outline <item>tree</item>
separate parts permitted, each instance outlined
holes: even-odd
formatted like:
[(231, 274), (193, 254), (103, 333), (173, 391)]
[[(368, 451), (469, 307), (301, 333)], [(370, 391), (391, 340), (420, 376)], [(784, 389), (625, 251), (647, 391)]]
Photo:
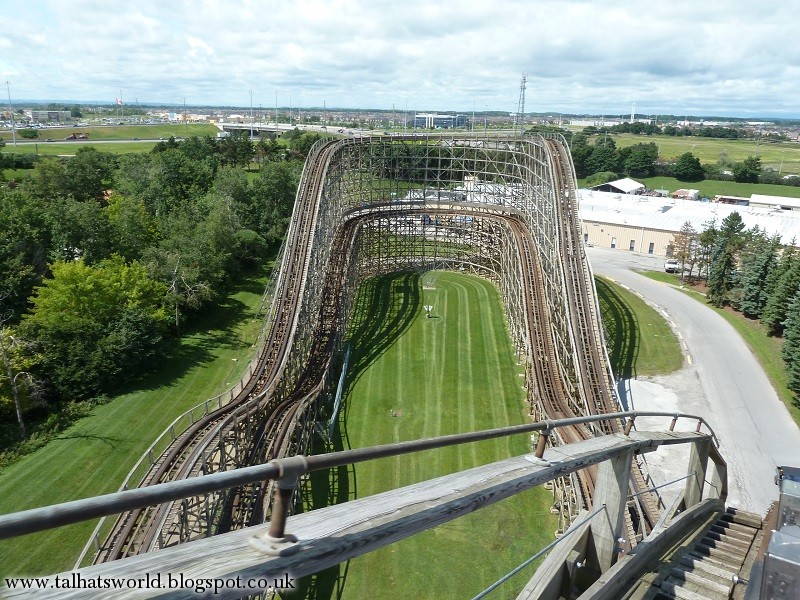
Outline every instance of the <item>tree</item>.
[(592, 187), (600, 185), (617, 179), (617, 175), (615, 172), (607, 171), (602, 171), (593, 174), (586, 178), (586, 186)]
[(156, 362), (163, 352), (162, 333), (169, 320), (163, 304), (165, 289), (163, 285), (149, 278), (143, 265), (134, 262), (127, 265), (122, 257), (115, 256), (94, 266), (86, 265), (82, 260), (53, 263), (52, 278), (44, 281), (31, 298), (33, 309), (22, 321), (21, 332), (40, 348), (41, 358), (33, 370), (43, 379), (48, 379), (55, 394), (64, 400), (87, 397), (112, 388), (127, 379), (134, 377)]
[(704, 171), (699, 159), (695, 157), (690, 151), (680, 156), (673, 167), (673, 174), (679, 181), (692, 182), (704, 180)]
[(220, 156), (223, 165), (229, 165), (242, 167), (247, 166), (254, 156), (254, 148), (249, 136), (249, 131), (234, 131), (220, 141)]
[(291, 216), (300, 175), (300, 163), (294, 161), (288, 162), (266, 163), (263, 167), (259, 176), (253, 183), (253, 210), (257, 217), (255, 231), (261, 235), (270, 244), (277, 244), (283, 239)]
[(39, 131), (35, 129), (22, 129), (18, 132), (23, 139), (37, 139), (39, 136)]
[(623, 149), (619, 151), (621, 162), (622, 160), (624, 172), (633, 177), (647, 177), (653, 175), (655, 171), (655, 163), (658, 157), (658, 147), (653, 143), (647, 144), (637, 144)]
[(20, 438), (24, 440), (27, 436), (24, 418), (23, 402), (28, 394), (35, 389), (35, 382), (29, 370), (31, 366), (32, 360), (26, 345), (12, 328), (6, 324), (6, 319), (1, 319), (0, 324), (0, 406), (7, 397), (13, 403), (19, 428)]
[(733, 212), (722, 221), (711, 258), (708, 281), (708, 297), (710, 302), (716, 306), (722, 307), (730, 301), (729, 293), (734, 286), (735, 281), (738, 252), (743, 242), (741, 234), (744, 229), (744, 224), (738, 212)]
[(696, 231), (690, 221), (686, 221), (682, 226), (680, 232), (674, 235), (672, 243), (674, 250), (673, 256), (681, 263), (681, 281), (683, 281), (685, 267), (689, 264), (689, 276), (691, 277), (697, 257), (698, 236)]
[[(586, 165), (587, 171), (591, 174), (601, 172), (601, 171), (619, 173), (618, 162), (619, 154), (609, 145), (604, 145), (600, 144), (593, 147), (591, 155), (586, 159)], [(603, 139), (598, 137), (598, 141)]]
[(800, 396), (800, 291), (797, 291), (792, 297), (788, 307), (784, 333), (784, 341), (782, 349), (782, 355), (784, 360), (787, 373), (788, 387), (794, 392), (796, 396)]
[(109, 257), (111, 253), (112, 241), (112, 231), (107, 212), (94, 200), (82, 202), (70, 197), (55, 199), (49, 206), (53, 249), (50, 257), (69, 261), (81, 258), (88, 264), (93, 264)]
[(759, 179), (759, 175), (761, 171), (761, 161), (760, 157), (748, 156), (743, 162), (734, 164), (733, 169), (734, 179), (736, 182), (747, 183), (757, 183)]
[(742, 252), (741, 263), (741, 274), (738, 287), (736, 292), (738, 308), (746, 317), (756, 318), (761, 315), (767, 300), (767, 283), (771, 273), (777, 265), (777, 252), (780, 245), (780, 237), (776, 235), (770, 238), (763, 231), (753, 230), (747, 243)]
[(48, 260), (52, 248), (50, 219), (47, 203), (27, 195), (18, 190), (2, 189), (0, 193), (0, 292), (2, 311), (11, 311), (14, 323), (27, 309), (27, 300), (33, 289), (49, 272)]
[(117, 165), (116, 156), (110, 153), (101, 152), (92, 147), (79, 148), (74, 157), (70, 158), (64, 165), (63, 186), (61, 195), (70, 196), (80, 201), (94, 200), (99, 202), (103, 200), (105, 192), (113, 186), (113, 175)]
[(787, 307), (793, 297), (800, 287), (800, 257), (795, 249), (791, 245), (784, 249), (777, 266), (768, 277), (766, 284), (767, 297), (761, 315), (761, 321), (766, 325), (770, 335), (781, 335), (784, 328), (784, 323), (787, 317)]

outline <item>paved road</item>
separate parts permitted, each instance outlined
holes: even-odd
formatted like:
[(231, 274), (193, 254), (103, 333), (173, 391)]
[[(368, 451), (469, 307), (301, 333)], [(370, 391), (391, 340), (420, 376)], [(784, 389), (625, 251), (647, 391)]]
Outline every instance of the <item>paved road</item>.
[(678, 410), (703, 416), (713, 427), (721, 443), (721, 450), (729, 469), (729, 503), (744, 509), (763, 513), (778, 495), (773, 480), (776, 466), (780, 464), (800, 466), (800, 432), (769, 382), (764, 372), (742, 339), (726, 321), (712, 310), (674, 288), (634, 273), (630, 269), (663, 269), (663, 258), (589, 247), (588, 256), (596, 274), (608, 276), (638, 292), (650, 303), (660, 308), (682, 341), (688, 357), (683, 369), (673, 376), (653, 378), (654, 382), (671, 389), (665, 394), (652, 382), (631, 382), (635, 409)]

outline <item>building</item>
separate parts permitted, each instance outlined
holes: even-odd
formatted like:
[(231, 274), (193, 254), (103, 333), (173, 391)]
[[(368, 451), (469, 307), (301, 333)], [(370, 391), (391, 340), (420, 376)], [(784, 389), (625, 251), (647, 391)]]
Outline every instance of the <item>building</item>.
[[(746, 227), (751, 228), (757, 225), (769, 235), (779, 235), (782, 244), (797, 244), (800, 239), (800, 211), (786, 210), (756, 206), (739, 206), (730, 204), (702, 202), (638, 195), (631, 196), (585, 189), (579, 189), (578, 193), (583, 223), (584, 242), (597, 247), (612, 248), (663, 256), (671, 256), (673, 238), (688, 220), (697, 232), (702, 232), (710, 222), (719, 223), (732, 212), (739, 212)], [(781, 200), (800, 205), (798, 199), (782, 198)]]
[(37, 110), (31, 110), (29, 111), (25, 111), (27, 116), (29, 116), (32, 122), (39, 123), (52, 123), (56, 122), (60, 123), (67, 122), (71, 117), (71, 111), (59, 111)]
[(438, 129), (467, 128), (469, 125), (469, 119), (464, 115), (453, 115), (426, 113), (415, 114), (413, 123), (415, 128)]
[(645, 191), (646, 187), (645, 185), (629, 178), (624, 178), (618, 180), (594, 186), (590, 189), (595, 191), (608, 192), (619, 194), (636, 194)]

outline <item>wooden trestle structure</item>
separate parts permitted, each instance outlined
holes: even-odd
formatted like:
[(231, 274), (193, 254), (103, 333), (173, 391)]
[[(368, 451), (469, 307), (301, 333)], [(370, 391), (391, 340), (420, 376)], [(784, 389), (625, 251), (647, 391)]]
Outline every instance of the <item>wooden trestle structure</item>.
[[(318, 420), (329, 410), (341, 362), (342, 346), (355, 293), (364, 278), (400, 270), (455, 269), (495, 281), (504, 300), (511, 337), (526, 368), (525, 384), (532, 417), (538, 421), (617, 412), (613, 378), (608, 364), (591, 271), (585, 254), (578, 213), (575, 176), (566, 142), (561, 136), (514, 139), (386, 136), (318, 142), (306, 163), (278, 270), (265, 303), (268, 308), (257, 357), (234, 392), (193, 409), (162, 434), (126, 481), (125, 489), (223, 471), (307, 452)], [(262, 482), (123, 513), (114, 524), (100, 523), (84, 554), (94, 550), (95, 564), (265, 522), (272, 510), (272, 482)], [(634, 544), (658, 521), (658, 499), (648, 491), (640, 465), (632, 460), (632, 497), (626, 509), (626, 535)], [(559, 479), (556, 491), (562, 529), (592, 504), (597, 468), (588, 468)], [(579, 442), (624, 429), (622, 421), (611, 419), (559, 429), (549, 436), (550, 444)]]

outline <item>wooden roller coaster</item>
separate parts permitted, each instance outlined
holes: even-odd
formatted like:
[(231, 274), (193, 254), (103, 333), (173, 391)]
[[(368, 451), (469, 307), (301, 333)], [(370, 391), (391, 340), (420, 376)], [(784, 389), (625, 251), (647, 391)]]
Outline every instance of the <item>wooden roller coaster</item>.
[[(312, 149), (303, 172), (267, 316), (263, 346), (253, 376), (242, 382), (240, 393), (192, 422), (172, 439), (144, 476), (129, 484), (142, 486), (250, 465), (308, 450), (318, 416), (331, 404), (333, 383), (354, 293), (364, 277), (401, 269), (461, 269), (495, 280), (506, 304), (511, 335), (527, 365), (526, 385), (532, 415), (550, 419), (618, 412), (614, 383), (608, 363), (591, 272), (584, 252), (572, 162), (562, 137), (517, 139), (414, 137), (385, 137), (322, 141)], [(271, 482), (124, 513), (111, 525), (98, 525), (106, 540), (99, 544), (93, 562), (103, 562), (258, 523), (270, 516)], [(654, 525), (660, 513), (656, 498), (645, 491), (645, 478), (639, 465), (634, 462), (628, 536), (633, 540)], [(572, 482), (564, 482), (562, 509), (565, 520), (591, 504), (596, 474), (590, 467)], [(623, 424), (610, 418), (597, 426), (580, 425), (551, 436), (551, 443), (572, 442), (623, 429)]]

